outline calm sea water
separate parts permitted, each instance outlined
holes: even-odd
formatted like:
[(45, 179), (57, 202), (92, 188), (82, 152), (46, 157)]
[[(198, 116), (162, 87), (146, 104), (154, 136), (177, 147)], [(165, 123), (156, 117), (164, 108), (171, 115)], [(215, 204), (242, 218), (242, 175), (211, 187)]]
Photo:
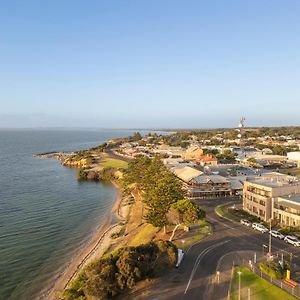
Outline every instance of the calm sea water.
[(96, 226), (100, 224), (107, 212), (111, 210), (116, 196), (116, 191), (111, 185), (89, 182), (78, 182), (76, 178), (76, 170), (64, 167), (56, 160), (32, 158), (32, 154), (60, 150), (68, 151), (82, 149), (94, 146), (112, 138), (126, 136), (132, 133), (128, 131), (103, 131), (89, 130), (75, 131), (69, 130), (61, 131), (39, 130), (0, 130), (0, 299), (11, 300), (33, 299), (37, 298), (41, 290), (51, 284), (53, 280), (80, 247), (85, 244), (90, 237)]

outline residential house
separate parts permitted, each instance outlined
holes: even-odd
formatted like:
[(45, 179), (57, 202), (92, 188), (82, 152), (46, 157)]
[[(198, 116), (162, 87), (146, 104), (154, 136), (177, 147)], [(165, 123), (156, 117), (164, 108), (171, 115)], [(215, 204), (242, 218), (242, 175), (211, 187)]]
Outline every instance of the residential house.
[(203, 150), (198, 146), (194, 146), (196, 145), (186, 148), (188, 149), (183, 153), (182, 152), (182, 157), (187, 160), (196, 160), (200, 158), (203, 154)]

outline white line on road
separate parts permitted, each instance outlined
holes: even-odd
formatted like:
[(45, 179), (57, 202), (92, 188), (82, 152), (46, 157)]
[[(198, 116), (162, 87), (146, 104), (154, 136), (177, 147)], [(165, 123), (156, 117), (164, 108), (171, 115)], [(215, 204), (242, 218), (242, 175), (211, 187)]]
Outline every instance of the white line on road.
[[(222, 222), (220, 222), (218, 223), (221, 223), (221, 225), (233, 230), (235, 230), (235, 228), (228, 225)], [(214, 218), (210, 217), (206, 219), (213, 221), (218, 222), (218, 221)]]
[(203, 257), (208, 253), (214, 249), (230, 241), (231, 240), (226, 240), (226, 241), (213, 245), (207, 248), (200, 253), (197, 258), (194, 264), (193, 270), (192, 271), (188, 282), (186, 288), (184, 292), (184, 294), (186, 294), (191, 283), (199, 265)]

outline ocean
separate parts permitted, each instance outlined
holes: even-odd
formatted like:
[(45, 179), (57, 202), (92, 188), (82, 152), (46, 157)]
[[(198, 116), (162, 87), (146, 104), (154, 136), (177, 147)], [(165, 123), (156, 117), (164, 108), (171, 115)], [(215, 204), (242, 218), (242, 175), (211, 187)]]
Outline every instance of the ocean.
[(11, 300), (38, 299), (42, 290), (51, 286), (59, 273), (63, 270), (79, 248), (83, 246), (89, 239), (106, 214), (112, 209), (116, 195), (116, 191), (113, 185), (93, 182), (77, 182), (77, 170), (61, 166), (60, 162), (53, 159), (44, 159), (32, 158), (33, 154), (55, 151), (71, 151), (89, 148), (116, 137), (129, 136), (134, 131), (73, 130), (1, 130), (0, 132), (0, 300)]

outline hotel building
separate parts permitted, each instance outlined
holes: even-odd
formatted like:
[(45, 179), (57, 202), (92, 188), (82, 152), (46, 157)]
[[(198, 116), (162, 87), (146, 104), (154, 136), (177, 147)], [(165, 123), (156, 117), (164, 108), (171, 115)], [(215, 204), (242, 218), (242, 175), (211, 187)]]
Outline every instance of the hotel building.
[(258, 217), (265, 221), (272, 219), (276, 219), (281, 226), (300, 226), (300, 182), (293, 177), (289, 176), (262, 177), (264, 176), (246, 180), (244, 183), (243, 194), (243, 209), (249, 213)]

